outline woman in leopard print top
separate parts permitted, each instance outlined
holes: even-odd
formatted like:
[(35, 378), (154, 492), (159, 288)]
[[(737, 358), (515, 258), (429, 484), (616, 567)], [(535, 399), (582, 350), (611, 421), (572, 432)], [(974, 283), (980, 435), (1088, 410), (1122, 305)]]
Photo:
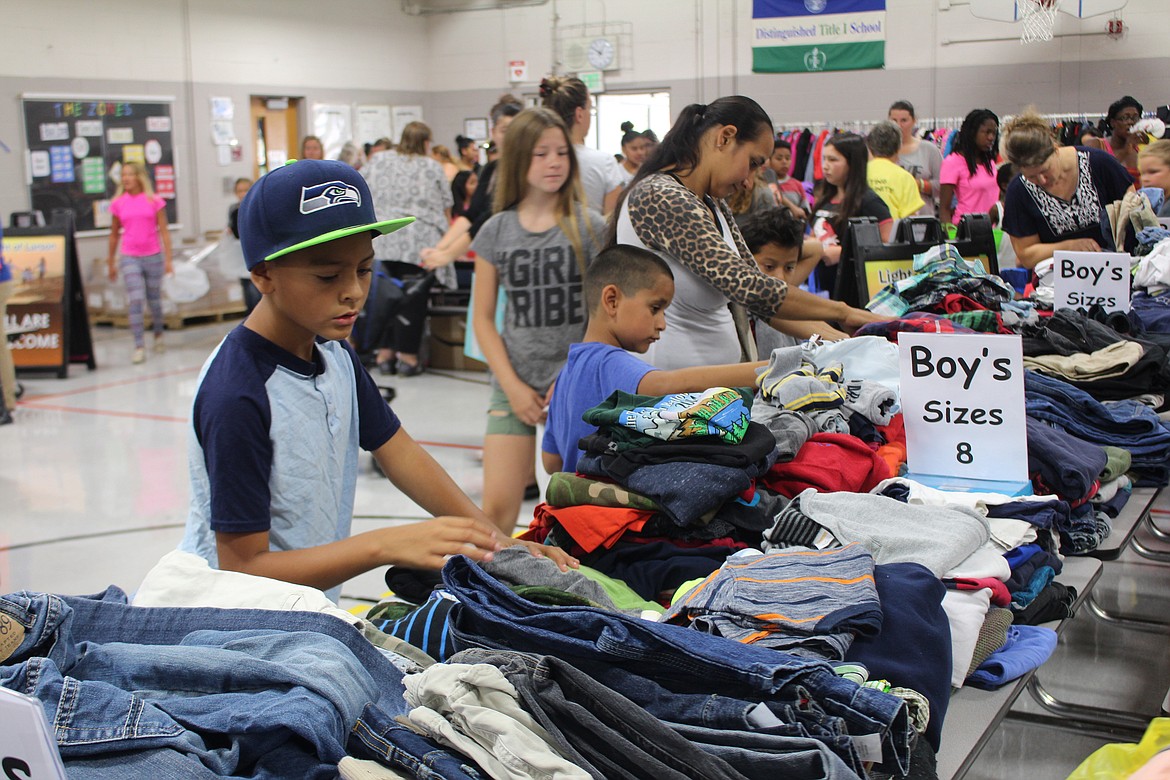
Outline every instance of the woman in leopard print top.
[(676, 295), (666, 314), (668, 327), (646, 356), (650, 363), (664, 369), (726, 363), (755, 358), (755, 348), (747, 324), (747, 313), (776, 324), (784, 320), (832, 320), (851, 331), (865, 323), (881, 319), (868, 312), (810, 294), (764, 274), (755, 263), (723, 199), (747, 185), (747, 180), (769, 159), (773, 145), (771, 119), (750, 97), (722, 97), (709, 105), (693, 104), (683, 109), (671, 130), (625, 191), (611, 220), (611, 243), (629, 244), (657, 252), (670, 266), (675, 276)]

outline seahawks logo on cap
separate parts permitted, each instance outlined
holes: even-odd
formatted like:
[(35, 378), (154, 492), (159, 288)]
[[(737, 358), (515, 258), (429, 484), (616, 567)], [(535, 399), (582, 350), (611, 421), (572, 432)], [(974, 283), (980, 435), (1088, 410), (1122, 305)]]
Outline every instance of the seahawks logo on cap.
[(333, 181), (308, 187), (303, 187), (300, 206), (300, 213), (309, 214), (335, 206), (349, 204), (361, 205), (361, 195), (356, 188), (341, 181)]

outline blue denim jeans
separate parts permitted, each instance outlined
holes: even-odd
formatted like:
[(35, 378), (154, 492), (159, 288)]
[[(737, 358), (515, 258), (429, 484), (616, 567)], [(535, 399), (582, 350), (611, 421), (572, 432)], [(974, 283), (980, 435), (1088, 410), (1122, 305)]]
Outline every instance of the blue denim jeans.
[(607, 680), (614, 668), (641, 676), (675, 692), (710, 693), (751, 701), (789, 703), (806, 691), (828, 715), (842, 719), (853, 736), (881, 734), (884, 761), (906, 768), (911, 734), (904, 703), (899, 698), (863, 687), (835, 675), (829, 663), (800, 658), (774, 650), (757, 648), (678, 626), (651, 622), (590, 607), (548, 608), (520, 598), (464, 556), (451, 558), (443, 570), (444, 583), (462, 605), (452, 613), (451, 631), (457, 648), (481, 647), (550, 655), (568, 662), (600, 680)]
[(554, 657), (486, 650), (472, 650), (457, 656), (460, 663), (487, 663), (497, 666), (515, 687), (524, 706), (557, 742), (566, 756), (596, 777), (612, 780), (618, 778), (657, 780), (745, 780), (724, 761), (707, 753), (669, 729), (666, 725), (620, 693), (561, 660)]
[(1166, 465), (1170, 456), (1170, 429), (1150, 407), (1133, 401), (1100, 402), (1084, 391), (1069, 384), (1033, 371), (1025, 371), (1026, 412), (1029, 416), (1051, 423), (1075, 436), (1094, 443), (1119, 447), (1131, 451), (1134, 469), (1142, 475), (1139, 486), (1165, 485), (1170, 477), (1170, 468)]
[(387, 721), (406, 711), (400, 670), (351, 626), (333, 617), (316, 613), (202, 608), (130, 608), (122, 591), (112, 588), (93, 597), (66, 597), (23, 592), (0, 597), (0, 611), (25, 630), (22, 642), (0, 666), (0, 685), (40, 699), (71, 777), (214, 777), (241, 774), (257, 777), (334, 777), (359, 718), (370, 713)]
[[(787, 738), (816, 739), (833, 750), (858, 773), (863, 773), (863, 768), (852, 747), (848, 726), (843, 718), (829, 716), (803, 686), (794, 686), (792, 699), (777, 695), (764, 702), (743, 700), (716, 693), (689, 693), (672, 691), (654, 681), (619, 668), (611, 668), (605, 671), (605, 683), (659, 719), (717, 731), (765, 734), (778, 739)], [(763, 727), (753, 716), (761, 707), (781, 723)]]
[(679, 723), (666, 723), (675, 731), (705, 751), (721, 758), (750, 780), (773, 780), (777, 778), (799, 778), (803, 780), (849, 780), (866, 776), (852, 769), (825, 745), (814, 739), (775, 735), (770, 733), (707, 728)]

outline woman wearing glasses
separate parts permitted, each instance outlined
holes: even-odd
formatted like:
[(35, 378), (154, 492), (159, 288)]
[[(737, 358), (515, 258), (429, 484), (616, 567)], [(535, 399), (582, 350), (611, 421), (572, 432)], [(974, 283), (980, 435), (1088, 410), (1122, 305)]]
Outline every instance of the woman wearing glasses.
[(1094, 139), (1096, 148), (1112, 153), (1136, 181), (1139, 177), (1137, 162), (1139, 147), (1150, 141), (1144, 133), (1130, 133), (1133, 126), (1141, 119), (1143, 107), (1134, 97), (1126, 95), (1110, 105), (1105, 119), (1109, 134), (1106, 138)]
[(1105, 152), (1085, 147), (1057, 147), (1050, 124), (1034, 112), (1029, 111), (1007, 122), (1002, 133), (1002, 153), (1020, 174), (1008, 186), (1005, 198), (1003, 228), (1010, 237), (1021, 267), (1032, 268), (1058, 250), (1079, 251), (1113, 251), (1112, 241), (1102, 229), (1102, 207), (1120, 199), (1133, 188), (1133, 180), (1119, 160)]

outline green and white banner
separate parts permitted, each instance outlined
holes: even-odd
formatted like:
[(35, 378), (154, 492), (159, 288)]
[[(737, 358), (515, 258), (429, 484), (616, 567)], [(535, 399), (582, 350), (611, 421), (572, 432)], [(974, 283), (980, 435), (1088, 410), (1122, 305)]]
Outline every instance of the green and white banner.
[(753, 0), (753, 73), (782, 73), (877, 69), (884, 68), (886, 0)]

